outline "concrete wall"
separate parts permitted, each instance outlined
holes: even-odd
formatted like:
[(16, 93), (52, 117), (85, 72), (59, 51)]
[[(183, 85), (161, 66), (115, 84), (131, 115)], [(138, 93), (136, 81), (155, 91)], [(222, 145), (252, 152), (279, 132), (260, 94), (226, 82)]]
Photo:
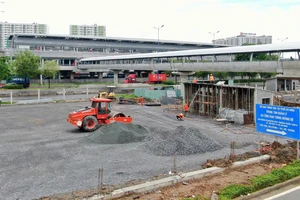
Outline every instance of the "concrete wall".
[(282, 62), (283, 74), (283, 75), (288, 76), (300, 76), (300, 62), (295, 60), (293, 61), (286, 61)]
[(275, 78), (273, 79), (266, 80), (266, 90), (274, 91), (278, 90), (276, 89), (276, 85), (277, 83)]
[(255, 101), (257, 104), (261, 104), (263, 103), (263, 99), (268, 99), (269, 97), (270, 101), (270, 105), (273, 105), (273, 92), (268, 90), (256, 89), (256, 95), (257, 93)]

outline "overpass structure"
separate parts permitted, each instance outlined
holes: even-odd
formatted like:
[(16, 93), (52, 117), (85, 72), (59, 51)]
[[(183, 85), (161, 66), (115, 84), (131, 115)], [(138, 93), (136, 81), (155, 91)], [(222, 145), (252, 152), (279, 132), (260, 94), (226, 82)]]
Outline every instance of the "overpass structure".
[[(191, 50), (141, 54), (100, 57), (82, 58), (78, 64), (78, 69), (84, 70), (107, 69), (114, 71), (116, 73), (120, 70), (140, 70), (144, 71), (169, 70), (180, 73), (181, 77), (185, 80), (188, 74), (197, 71), (211, 71), (234, 72), (270, 72), (279, 73), (285, 75), (296, 75), (300, 76), (300, 59), (291, 61), (289, 60), (281, 60), (281, 54), (285, 52), (297, 52), (299, 59), (300, 43), (288, 43), (272, 44), (249, 46), (228, 47), (224, 48)], [(279, 59), (275, 61), (258, 61), (253, 59), (254, 55), (260, 53), (277, 54)], [(234, 61), (234, 56), (238, 54), (249, 54), (250, 58), (249, 61)]]
[[(91, 79), (97, 74), (104, 71), (102, 70), (91, 70), (88, 72), (85, 70), (81, 70), (76, 67), (76, 64), (80, 59), (88, 57), (100, 57), (116, 55), (124, 55), (142, 53), (150, 53), (158, 51), (158, 41), (154, 39), (131, 38), (113, 37), (100, 37), (78, 36), (64, 35), (42, 34), (14, 34), (9, 36), (9, 48), (7, 49), (0, 50), (0, 54), (8, 56), (13, 60), (16, 55), (22, 50), (27, 49), (37, 56), (41, 57), (41, 63), (44, 63), (44, 60), (56, 60), (60, 68), (60, 75), (58, 78), (62, 77), (71, 79), (78, 75), (89, 75)], [(159, 52), (184, 50), (228, 47), (227, 45), (217, 45), (209, 43), (191, 42), (185, 41), (161, 40), (159, 41)]]

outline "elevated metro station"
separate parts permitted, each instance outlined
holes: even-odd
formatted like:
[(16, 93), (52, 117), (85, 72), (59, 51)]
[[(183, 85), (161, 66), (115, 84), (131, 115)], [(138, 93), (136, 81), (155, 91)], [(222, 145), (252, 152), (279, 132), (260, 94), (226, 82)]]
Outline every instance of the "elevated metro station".
[(41, 64), (46, 60), (56, 60), (60, 68), (60, 75), (56, 78), (69, 79), (77, 78), (83, 75), (86, 78), (98, 78), (98, 72), (104, 72), (105, 70), (87, 72), (77, 68), (77, 63), (80, 59), (90, 57), (100, 57), (115, 55), (122, 55), (142, 53), (162, 52), (183, 50), (196, 49), (203, 49), (229, 47), (226, 45), (216, 45), (209, 43), (188, 42), (184, 41), (160, 40), (158, 46), (158, 41), (154, 39), (125, 38), (117, 37), (94, 37), (82, 36), (60, 35), (38, 34), (14, 34), (9, 37), (7, 49), (0, 50), (2, 55), (11, 57), (11, 61), (19, 51), (26, 49), (29, 50), (41, 58)]
[[(144, 54), (124, 55), (101, 57), (82, 58), (78, 64), (79, 69), (88, 71), (98, 69), (108, 69), (114, 71), (115, 74), (122, 70), (134, 70), (153, 71), (162, 71), (169, 70), (179, 75), (182, 83), (187, 82), (187, 77), (197, 71), (236, 72), (270, 72), (283, 75), (281, 76), (281, 82), (283, 76), (289, 76), (289, 81), (284, 80), (284, 84), (279, 87), (275, 81), (275, 88), (286, 88), (286, 86), (294, 84), (296, 79), (299, 84), (300, 76), (300, 63), (299, 59), (300, 43), (297, 43), (288, 43), (272, 44), (248, 46), (229, 47), (225, 48), (189, 50), (168, 52), (161, 52)], [(261, 61), (253, 59), (254, 55), (261, 53), (274, 54), (278, 55), (278, 60)], [(288, 60), (281, 59), (283, 53), (292, 52), (298, 55), (298, 59)], [(234, 57), (239, 54), (246, 54), (250, 55), (249, 61), (235, 61)], [(114, 81), (116, 85), (119, 82), (116, 75)], [(181, 94), (185, 94), (183, 90)]]

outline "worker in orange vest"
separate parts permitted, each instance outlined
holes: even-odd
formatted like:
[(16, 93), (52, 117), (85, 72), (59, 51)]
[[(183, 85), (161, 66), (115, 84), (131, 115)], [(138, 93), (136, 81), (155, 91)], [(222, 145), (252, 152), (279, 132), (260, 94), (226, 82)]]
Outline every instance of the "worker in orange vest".
[(209, 79), (210, 83), (213, 83), (214, 81), (214, 76), (211, 74), (210, 73)]
[(197, 78), (194, 78), (193, 81), (193, 83), (197, 83)]
[(185, 116), (181, 113), (176, 116), (177, 120), (183, 121), (184, 117)]
[(186, 104), (184, 106), (184, 110), (185, 116), (186, 116), (189, 109), (189, 106), (187, 101)]

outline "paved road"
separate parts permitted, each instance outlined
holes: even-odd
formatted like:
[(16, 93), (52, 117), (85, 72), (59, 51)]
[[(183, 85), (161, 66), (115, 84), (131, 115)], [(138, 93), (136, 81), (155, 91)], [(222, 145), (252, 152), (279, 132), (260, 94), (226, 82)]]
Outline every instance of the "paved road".
[(299, 200), (300, 194), (300, 185), (299, 187), (300, 182), (296, 182), (287, 185), (275, 190), (273, 190), (266, 194), (253, 198), (253, 200), (255, 199), (256, 200)]
[[(69, 112), (87, 106), (88, 102), (78, 103), (60, 103), (6, 106), (0, 107), (0, 181), (0, 199), (11, 200), (19, 199), (24, 200), (36, 198), (53, 194), (70, 192), (75, 190), (93, 188), (98, 185), (98, 171), (100, 167), (104, 167), (104, 184), (119, 184), (134, 180), (145, 180), (150, 179), (154, 176), (168, 173), (173, 167), (173, 158), (168, 156), (156, 156), (143, 151), (140, 147), (142, 142), (122, 144), (98, 144), (89, 142), (86, 137), (94, 133), (82, 133), (77, 128), (66, 122), (66, 118)], [(195, 127), (208, 134), (211, 138), (224, 144), (225, 148), (211, 153), (197, 154), (186, 156), (176, 156), (178, 170), (187, 171), (198, 169), (208, 159), (222, 158), (229, 155), (231, 141), (235, 141), (237, 145), (236, 154), (243, 153), (257, 148), (258, 135), (251, 129), (243, 130), (243, 134), (234, 134), (228, 131), (224, 131), (224, 125), (212, 124), (209, 119), (199, 117), (192, 120), (186, 120), (179, 125), (190, 127)], [(133, 116), (134, 124), (166, 130), (174, 129), (178, 124), (173, 114), (162, 111), (160, 107), (143, 107), (135, 105), (112, 105), (114, 110), (124, 111), (124, 113)], [(259, 137), (267, 142), (275, 140), (270, 136)], [(244, 133), (249, 130), (249, 134)]]
[[(50, 99), (54, 101), (55, 100), (64, 100), (64, 97), (66, 101), (67, 100), (74, 100), (79, 99), (77, 100), (84, 99), (88, 99), (88, 98), (96, 96), (96, 94), (81, 94), (77, 95), (65, 95), (65, 98), (63, 95), (49, 95), (41, 96), (40, 99)], [(30, 100), (38, 100), (38, 97), (36, 96), (16, 96), (18, 97), (13, 97), (13, 102), (16, 102)], [(10, 97), (3, 97), (2, 100), (4, 102), (10, 102)]]
[(287, 191), (281, 193), (271, 197), (270, 197), (265, 200), (299, 200), (300, 196), (300, 186), (296, 187)]

